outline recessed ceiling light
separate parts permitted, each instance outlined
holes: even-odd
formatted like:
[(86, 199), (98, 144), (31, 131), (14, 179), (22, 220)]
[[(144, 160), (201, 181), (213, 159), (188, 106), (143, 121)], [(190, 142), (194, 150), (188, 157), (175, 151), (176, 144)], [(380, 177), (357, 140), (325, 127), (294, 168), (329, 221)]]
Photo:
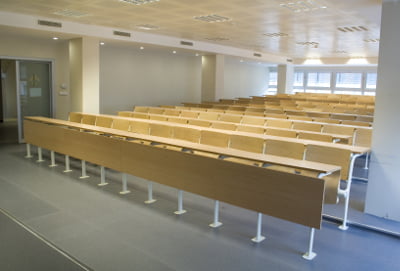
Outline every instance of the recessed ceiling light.
[(311, 59), (306, 59), (303, 64), (306, 65), (321, 65), (322, 63), (321, 59), (317, 58), (309, 58)]
[(56, 37), (51, 38), (54, 40), (58, 40), (60, 38)]
[(243, 58), (242, 60), (241, 58), (240, 62), (244, 62)]
[(105, 45), (105, 43), (104, 42), (100, 42), (100, 45)]
[(356, 65), (362, 65), (369, 64), (368, 60), (366, 58), (362, 57), (353, 57), (348, 60), (347, 64)]
[(142, 46), (141, 45), (140, 50), (144, 50), (144, 47)]
[(281, 3), (280, 6), (289, 10), (293, 12), (306, 12), (313, 11), (321, 9), (325, 9), (328, 7), (316, 0), (308, 0), (306, 1), (290, 1), (285, 3)]
[(136, 27), (142, 30), (154, 30), (159, 29), (159, 26), (148, 24), (138, 24), (140, 25), (136, 25)]
[(140, 5), (147, 4), (160, 1), (161, 0), (120, 0), (118, 1), (123, 2), (135, 5)]
[(176, 54), (178, 52), (174, 50), (173, 53), (174, 54)]
[(193, 17), (195, 20), (199, 20), (205, 22), (212, 23), (216, 23), (230, 21), (233, 19), (227, 17), (215, 14), (213, 14), (209, 15), (197, 16)]
[(200, 54), (196, 53), (195, 56), (198, 57), (199, 55)]

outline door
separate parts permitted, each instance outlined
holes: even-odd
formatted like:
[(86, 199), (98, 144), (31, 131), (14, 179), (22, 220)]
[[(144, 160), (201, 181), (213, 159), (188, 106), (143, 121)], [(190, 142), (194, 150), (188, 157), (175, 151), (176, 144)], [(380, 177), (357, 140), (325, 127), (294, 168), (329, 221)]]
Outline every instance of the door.
[(18, 60), (17, 63), (17, 92), (18, 114), (18, 134), (20, 143), (24, 142), (23, 133), (23, 121), (25, 116), (37, 116), (52, 117), (52, 104), (51, 62), (41, 61)]

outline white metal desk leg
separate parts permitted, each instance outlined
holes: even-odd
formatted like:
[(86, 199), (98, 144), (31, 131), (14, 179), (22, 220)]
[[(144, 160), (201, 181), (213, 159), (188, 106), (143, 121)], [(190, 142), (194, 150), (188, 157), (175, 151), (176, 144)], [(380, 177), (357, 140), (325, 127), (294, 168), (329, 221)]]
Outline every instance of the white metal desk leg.
[(368, 168), (370, 154), (369, 151), (366, 155), (364, 169), (368, 169), (369, 167)]
[(265, 237), (261, 235), (262, 221), (262, 213), (258, 213), (257, 228), (257, 233), (256, 237), (252, 238), (251, 240), (256, 243), (262, 242), (265, 238)]
[(156, 199), (153, 198), (153, 184), (152, 182), (148, 182), (148, 200), (144, 201), (144, 203), (149, 204), (156, 202)]
[(31, 151), (31, 146), (28, 142), (26, 145), (26, 154), (25, 158), (32, 158)]
[(315, 228), (310, 228), (310, 236), (308, 252), (304, 253), (302, 257), (307, 260), (313, 260), (316, 256), (317, 254), (314, 252), (313, 251), (314, 236), (315, 232)]
[(89, 178), (89, 177), (86, 173), (86, 162), (85, 160), (81, 160), (82, 175), (78, 178), (82, 179)]
[(102, 166), (100, 168), (100, 174), (101, 182), (97, 185), (100, 186), (104, 186), (108, 184), (105, 180), (105, 168), (106, 167)]
[(37, 151), (38, 155), (38, 159), (37, 162), (43, 162), (44, 161), (42, 155), (42, 148), (40, 147), (38, 147), (38, 153)]
[(348, 228), (347, 224), (348, 212), (349, 203), (351, 187), (353, 172), (355, 161), (356, 159), (362, 155), (363, 154), (356, 154), (351, 156), (350, 166), (348, 176), (347, 185), (345, 190), (339, 190), (339, 194), (343, 196), (344, 196), (345, 200), (344, 211), (344, 216), (342, 225), (339, 226), (339, 229), (343, 230), (347, 230)]
[(49, 167), (56, 167), (57, 165), (55, 162), (55, 152), (53, 151), (51, 151), (51, 165), (50, 163)]
[(131, 192), (127, 189), (127, 175), (126, 173), (122, 173), (122, 191), (118, 193), (123, 194), (127, 194)]
[(65, 155), (65, 170), (62, 172), (71, 172), (72, 170), (70, 168), (70, 162), (69, 155)]
[(209, 226), (215, 228), (219, 227), (223, 225), (220, 221), (219, 223), (219, 201), (217, 200), (215, 200), (214, 211), (214, 219), (213, 223), (209, 224)]
[(174, 212), (175, 214), (180, 215), (186, 213), (186, 210), (183, 209), (183, 192), (182, 190), (178, 190), (178, 210)]

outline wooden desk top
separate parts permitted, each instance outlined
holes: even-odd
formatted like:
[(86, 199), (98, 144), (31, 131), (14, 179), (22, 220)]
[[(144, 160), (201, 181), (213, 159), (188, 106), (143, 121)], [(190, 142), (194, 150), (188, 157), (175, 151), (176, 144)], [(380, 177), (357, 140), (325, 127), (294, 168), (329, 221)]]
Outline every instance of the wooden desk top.
[(318, 141), (303, 139), (284, 137), (269, 135), (264, 135), (246, 132), (239, 131), (235, 131), (203, 127), (186, 124), (174, 123), (169, 123), (164, 121), (160, 121), (147, 119), (134, 118), (117, 116), (109, 115), (100, 115), (103, 116), (109, 116), (115, 118), (125, 119), (127, 120), (148, 123), (153, 123), (165, 125), (170, 126), (187, 127), (202, 130), (223, 132), (224, 133), (234, 135), (240, 135), (259, 138), (266, 139), (272, 139), (291, 142), (300, 143), (306, 145), (315, 145), (322, 146), (331, 147), (349, 150), (354, 154), (362, 154), (370, 152), (370, 147), (365, 147), (349, 145), (345, 144), (339, 144), (335, 143)]
[(340, 170), (340, 166), (331, 165), (315, 162), (293, 159), (274, 155), (260, 154), (238, 150), (227, 148), (216, 147), (197, 143), (192, 143), (187, 141), (160, 137), (127, 132), (109, 128), (105, 128), (92, 125), (83, 124), (62, 120), (55, 119), (44, 117), (25, 117), (26, 120), (41, 122), (48, 124), (64, 126), (71, 128), (83, 129), (84, 130), (136, 139), (146, 140), (158, 143), (171, 145), (194, 150), (197, 150), (215, 153), (226, 156), (235, 157), (259, 161), (266, 163), (291, 167), (295, 168), (315, 171), (319, 173), (324, 173), (329, 174)]

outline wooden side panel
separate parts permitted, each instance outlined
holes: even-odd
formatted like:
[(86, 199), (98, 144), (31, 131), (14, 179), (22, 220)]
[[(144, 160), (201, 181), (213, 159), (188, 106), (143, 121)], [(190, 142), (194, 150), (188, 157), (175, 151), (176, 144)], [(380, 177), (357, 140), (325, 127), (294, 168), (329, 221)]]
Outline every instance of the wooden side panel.
[(123, 167), (122, 171), (133, 175), (210, 198), (220, 200), (238, 206), (315, 228), (320, 228), (320, 224), (322, 212), (324, 189), (324, 181), (320, 179), (281, 172), (239, 164), (201, 156), (143, 145), (125, 141), (121, 141), (121, 146)]

